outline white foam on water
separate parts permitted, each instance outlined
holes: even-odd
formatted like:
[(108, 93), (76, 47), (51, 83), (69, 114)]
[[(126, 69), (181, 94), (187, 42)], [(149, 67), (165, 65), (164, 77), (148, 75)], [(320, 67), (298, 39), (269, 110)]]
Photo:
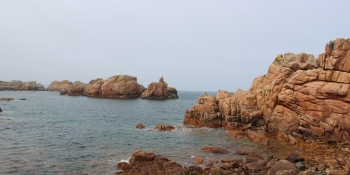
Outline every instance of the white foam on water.
[(116, 163), (122, 162), (131, 163), (129, 161), (131, 157), (126, 158), (128, 159), (122, 159)]

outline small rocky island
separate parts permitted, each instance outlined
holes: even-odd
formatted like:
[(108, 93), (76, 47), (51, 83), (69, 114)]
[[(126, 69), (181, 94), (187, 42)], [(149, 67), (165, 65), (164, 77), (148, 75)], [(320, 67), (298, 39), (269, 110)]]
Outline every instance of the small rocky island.
[(149, 84), (147, 89), (142, 93), (141, 98), (144, 99), (160, 100), (169, 99), (174, 99), (179, 98), (177, 94), (177, 90), (176, 89), (172, 87), (168, 87), (168, 85), (163, 79), (163, 77), (162, 76), (157, 84), (157, 82), (153, 82)]
[(10, 82), (0, 81), (0, 91), (6, 90), (11, 91), (45, 91), (45, 89), (43, 85), (39, 83), (36, 83), (36, 81), (23, 82), (19, 80), (13, 80)]
[(160, 79), (158, 83), (154, 82), (149, 85), (147, 89), (142, 85), (137, 82), (137, 78), (133, 76), (127, 75), (116, 75), (104, 80), (101, 78), (93, 79), (87, 84), (77, 81), (73, 83), (67, 80), (59, 81), (53, 81), (46, 90), (51, 91), (59, 91), (61, 95), (76, 96), (82, 96), (102, 98), (111, 98), (122, 99), (139, 98), (157, 100), (171, 99), (178, 98), (177, 91), (175, 88), (169, 87), (162, 77)]

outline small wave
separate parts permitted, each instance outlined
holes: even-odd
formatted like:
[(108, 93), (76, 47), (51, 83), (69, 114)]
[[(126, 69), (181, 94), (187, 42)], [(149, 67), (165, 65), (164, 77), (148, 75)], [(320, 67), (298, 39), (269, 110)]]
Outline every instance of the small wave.
[(122, 159), (116, 163), (122, 162), (131, 163), (129, 161), (131, 157), (126, 158), (128, 159)]

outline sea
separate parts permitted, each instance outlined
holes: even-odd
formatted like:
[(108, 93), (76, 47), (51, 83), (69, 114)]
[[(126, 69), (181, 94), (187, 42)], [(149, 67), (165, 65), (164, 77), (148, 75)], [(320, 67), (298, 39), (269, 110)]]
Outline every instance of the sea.
[[(185, 166), (194, 165), (193, 156), (204, 156), (204, 161), (211, 160), (220, 160), (227, 157), (244, 158), (236, 154), (236, 149), (248, 149), (258, 152), (270, 152), (268, 148), (245, 139), (234, 139), (230, 137), (227, 131), (221, 129), (201, 128), (194, 128), (183, 126), (183, 120), (186, 109), (190, 109), (194, 105), (198, 103), (198, 97), (205, 94), (204, 92), (184, 91), (178, 91), (179, 99), (165, 100), (161, 101), (138, 99), (105, 99), (80, 96), (76, 97), (62, 96), (57, 92), (37, 91), (0, 91), (0, 98), (14, 98), (14, 101), (0, 101), (0, 106), (3, 110), (0, 114), (0, 174), (17, 174), (21, 175), (42, 174), (100, 174), (111, 175), (120, 170), (116, 166), (119, 161), (127, 161), (135, 150), (141, 150), (162, 155)], [(210, 145), (219, 146), (231, 151), (233, 153), (222, 155), (201, 152), (201, 147)], [(170, 131), (159, 131), (153, 128), (159, 124), (173, 125), (177, 129)], [(146, 127), (143, 129), (136, 129), (137, 123), (141, 123)], [(217, 92), (207, 92), (215, 97)], [(27, 100), (18, 100), (23, 98)]]

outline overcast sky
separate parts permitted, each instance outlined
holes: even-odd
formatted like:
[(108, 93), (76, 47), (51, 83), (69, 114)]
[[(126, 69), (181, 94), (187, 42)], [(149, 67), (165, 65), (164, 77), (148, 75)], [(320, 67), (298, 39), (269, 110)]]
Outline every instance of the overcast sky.
[(216, 91), (220, 89), (235, 91), (238, 87), (247, 90), (254, 78), (265, 73), (277, 54), (289, 52), (298, 53), (303, 52), (312, 54), (316, 57), (323, 52), (326, 43), (339, 37), (350, 38), (350, 1), (283, 1), (279, 0), (251, 1), (244, 1), (222, 0), (217, 1), (195, 0), (178, 0), (174, 1), (162, 0), (126, 0), (122, 1), (50, 0), (0, 0), (0, 80), (6, 81), (17, 80), (28, 81), (33, 80), (46, 85), (55, 80), (81, 81), (87, 83), (92, 79), (99, 78), (106, 79), (113, 75), (126, 74), (138, 77), (138, 82), (145, 86), (163, 76), (166, 83), (180, 90)]

